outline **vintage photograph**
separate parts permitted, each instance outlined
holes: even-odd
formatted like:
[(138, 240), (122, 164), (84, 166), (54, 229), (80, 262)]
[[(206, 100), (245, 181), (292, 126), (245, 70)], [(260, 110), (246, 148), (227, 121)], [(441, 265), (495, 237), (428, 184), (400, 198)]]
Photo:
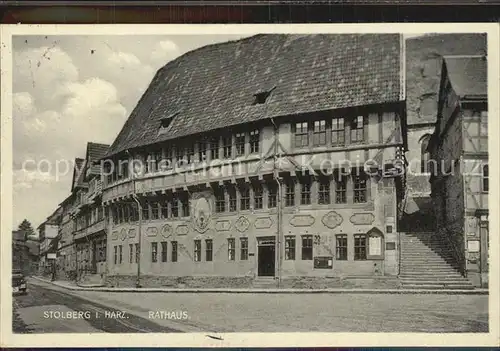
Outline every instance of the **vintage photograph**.
[(108, 35), (12, 35), (12, 334), (87, 333), (205, 333), (216, 339), (222, 333), (328, 332), (345, 333), (489, 333), (489, 204), (490, 180), (488, 142), (488, 58), (488, 33), (253, 33), (229, 31), (225, 34)]

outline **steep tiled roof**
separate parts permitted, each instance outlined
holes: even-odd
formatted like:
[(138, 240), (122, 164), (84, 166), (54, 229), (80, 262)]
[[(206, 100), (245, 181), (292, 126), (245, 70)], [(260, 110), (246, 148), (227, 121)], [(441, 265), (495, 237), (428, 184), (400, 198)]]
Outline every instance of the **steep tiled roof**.
[(451, 85), (456, 94), (461, 97), (468, 96), (487, 96), (487, 61), (485, 57), (479, 56), (445, 56), (444, 62)]
[(77, 187), (83, 184), (83, 178), (85, 173), (84, 170), (84, 164), (85, 160), (81, 158), (75, 158), (75, 162), (74, 163), (75, 165), (73, 175), (72, 191)]
[(100, 170), (100, 166), (96, 164), (93, 163), (103, 157), (104, 157), (110, 145), (91, 142), (88, 142), (87, 147), (86, 155), (86, 159), (91, 168), (90, 173), (93, 174), (99, 174)]
[(450, 55), (480, 55), (485, 54), (487, 50), (486, 35), (479, 33), (453, 33), (449, 34), (435, 34), (406, 39), (406, 86), (407, 120), (408, 125), (424, 123), (436, 123), (437, 113), (438, 96), (443, 56)]
[[(355, 106), (400, 101), (400, 36), (396, 34), (333, 34), (311, 35), (274, 35), (258, 35), (241, 40), (207, 46), (190, 52), (170, 62), (159, 70), (108, 151), (107, 156), (132, 148), (206, 131), (273, 117)], [(274, 89), (265, 104), (254, 105), (255, 94)], [(161, 119), (175, 116), (165, 132), (160, 133)]]

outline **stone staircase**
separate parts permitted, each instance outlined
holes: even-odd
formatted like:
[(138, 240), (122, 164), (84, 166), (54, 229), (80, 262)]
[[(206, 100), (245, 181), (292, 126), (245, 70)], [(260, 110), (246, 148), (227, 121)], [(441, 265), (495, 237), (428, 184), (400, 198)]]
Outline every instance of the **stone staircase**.
[(401, 233), (401, 256), (400, 279), (403, 288), (412, 289), (474, 289), (474, 287), (467, 278), (462, 276), (453, 257), (452, 250), (448, 244), (431, 232), (421, 232), (417, 233)]

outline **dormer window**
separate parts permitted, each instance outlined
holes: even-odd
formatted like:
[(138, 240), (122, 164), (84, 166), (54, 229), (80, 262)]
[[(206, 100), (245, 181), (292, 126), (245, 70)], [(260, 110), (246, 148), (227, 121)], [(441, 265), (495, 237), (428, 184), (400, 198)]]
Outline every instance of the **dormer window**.
[(253, 105), (262, 104), (264, 104), (267, 100), (275, 88), (274, 86), (272, 89), (258, 92), (253, 96), (255, 97)]
[(161, 129), (167, 129), (171, 124), (171, 123), (175, 117), (180, 113), (178, 112), (176, 112), (168, 116), (161, 119), (160, 120)]

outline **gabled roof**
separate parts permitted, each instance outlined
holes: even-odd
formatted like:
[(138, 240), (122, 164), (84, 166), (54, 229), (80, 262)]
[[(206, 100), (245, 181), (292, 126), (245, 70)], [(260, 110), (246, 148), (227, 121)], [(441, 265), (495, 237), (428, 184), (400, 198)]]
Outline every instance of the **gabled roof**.
[(74, 164), (74, 168), (72, 182), (72, 186), (71, 190), (72, 192), (78, 187), (83, 185), (85, 172), (85, 160), (81, 158), (75, 158)]
[[(128, 149), (203, 132), (274, 117), (374, 104), (401, 101), (400, 65), (401, 59), (401, 38), (399, 34), (334, 34), (300, 35), (267, 34), (254, 36), (240, 40), (206, 46), (185, 54), (170, 62), (158, 71), (105, 156), (110, 156)], [(275, 87), (264, 104), (255, 104), (255, 94)], [(167, 128), (160, 132), (162, 120), (173, 115)]]
[(100, 173), (100, 168), (99, 164), (93, 164), (97, 161), (104, 157), (106, 153), (110, 146), (110, 145), (91, 142), (88, 142), (87, 146), (86, 155), (87, 167), (90, 167), (90, 175), (96, 175)]
[(443, 61), (446, 68), (446, 72), (454, 92), (460, 97), (487, 97), (487, 61), (485, 56), (446, 56)]

